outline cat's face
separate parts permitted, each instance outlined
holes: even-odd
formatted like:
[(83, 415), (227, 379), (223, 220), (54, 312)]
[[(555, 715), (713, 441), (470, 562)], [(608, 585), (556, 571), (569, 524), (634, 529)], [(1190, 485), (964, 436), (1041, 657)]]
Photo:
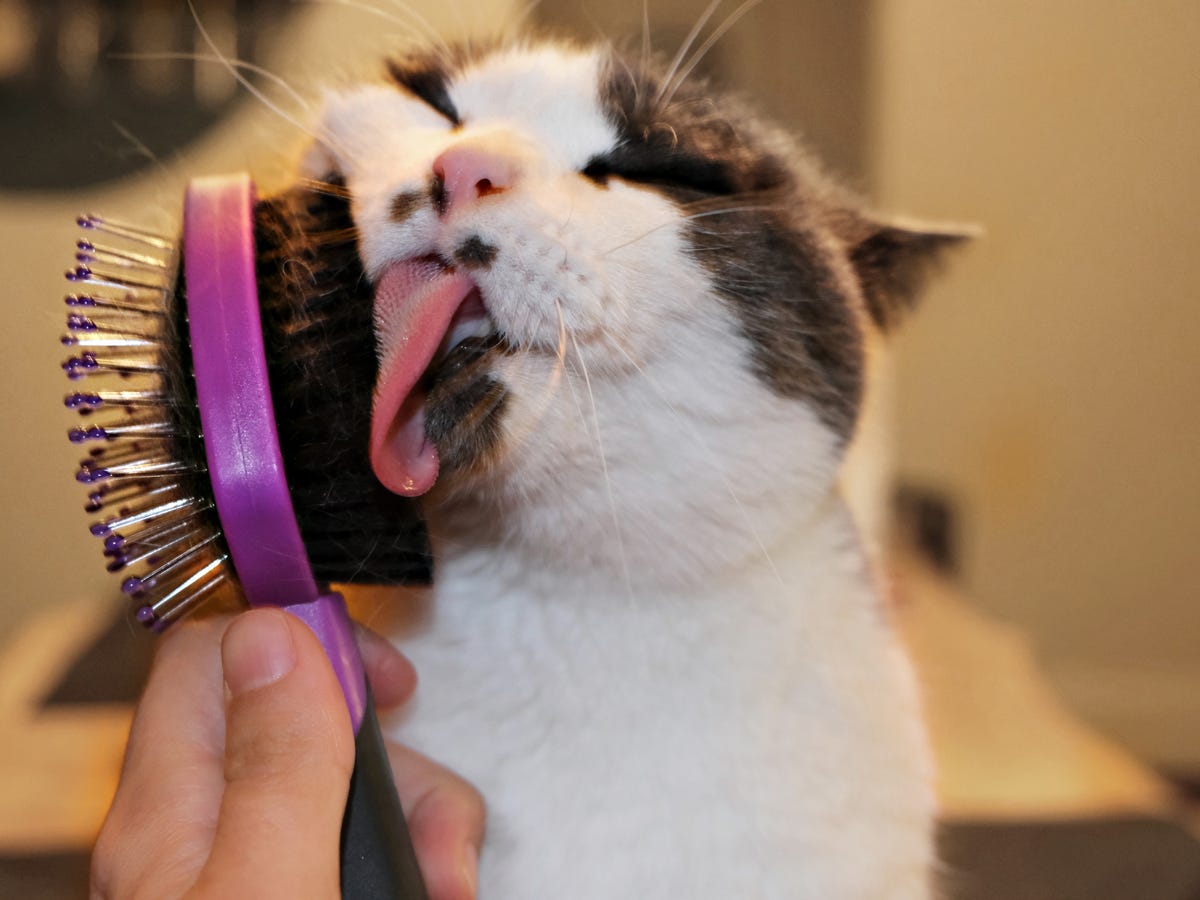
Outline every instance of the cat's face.
[(397, 494), (422, 495), (439, 478), (439, 491), (530, 498), (548, 490), (578, 493), (580, 506), (635, 519), (639, 508), (704, 511), (706, 489), (717, 505), (773, 492), (818, 494), (829, 486), (840, 450), (853, 428), (861, 388), (862, 330), (869, 316), (887, 322), (907, 233), (871, 224), (822, 179), (786, 139), (699, 83), (670, 84), (658, 70), (633, 66), (607, 52), (546, 44), (472, 54), (415, 56), (391, 63), (389, 80), (331, 95), (307, 169), (312, 178), (338, 178), (349, 189), (364, 270), (376, 286), (375, 315), (380, 371), (373, 411), (371, 457), (377, 478)]

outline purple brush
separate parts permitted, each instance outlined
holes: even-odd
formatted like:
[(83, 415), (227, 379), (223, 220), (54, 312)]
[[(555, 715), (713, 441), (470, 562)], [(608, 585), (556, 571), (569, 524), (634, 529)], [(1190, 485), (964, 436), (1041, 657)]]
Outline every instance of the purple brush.
[[(79, 292), (68, 297), (67, 333), (62, 342), (75, 354), (62, 365), (70, 379), (116, 378), (120, 390), (80, 389), (68, 394), (64, 402), (87, 419), (68, 433), (72, 442), (94, 445), (75, 477), (90, 487), (86, 510), (103, 516), (89, 527), (103, 542), (107, 568), (122, 575), (122, 590), (134, 599), (136, 620), (158, 632), (189, 613), (222, 588), (239, 587), (249, 605), (281, 607), (304, 621), (320, 639), (341, 685), (356, 734), (356, 761), (342, 834), (342, 893), (345, 898), (426, 897), (405, 827), (351, 623), (342, 597), (318, 582), (293, 501), (277, 427), (260, 298), (260, 273), (266, 248), (281, 249), (263, 229), (251, 182), (246, 176), (201, 179), (190, 184), (185, 202), (181, 282), (172, 244), (148, 232), (90, 215), (77, 220), (87, 237), (77, 243), (76, 266), (66, 273)], [(407, 557), (391, 563), (400, 581), (411, 575)], [(307, 482), (312, 464), (306, 456), (294, 467)], [(362, 561), (330, 562), (333, 571)], [(186, 308), (175, 301), (185, 293)]]

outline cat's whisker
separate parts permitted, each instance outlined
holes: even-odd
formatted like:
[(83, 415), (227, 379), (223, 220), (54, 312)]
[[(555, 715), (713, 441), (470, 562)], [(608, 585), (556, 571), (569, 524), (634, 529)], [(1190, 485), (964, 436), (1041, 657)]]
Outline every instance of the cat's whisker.
[(308, 127), (277, 104), (272, 101), (243, 74), (229, 57), (222, 52), (203, 23), (196, 8), (194, 0), (187, 0), (187, 5), (198, 33), (214, 55), (216, 59), (244, 89), (275, 114), (334, 153), (338, 154), (338, 148), (330, 136), (322, 135)]
[[(559, 338), (555, 353), (555, 364), (546, 381), (546, 388), (528, 403), (533, 413), (517, 433), (509, 424), (503, 453), (496, 461), (501, 462), (511, 457), (516, 456), (538, 430), (550, 408), (551, 401), (558, 393), (562, 385), (566, 351), (566, 334), (565, 323), (559, 305)], [(539, 356), (544, 352), (534, 348), (533, 339), (527, 339), (525, 343), (517, 347), (513, 352), (518, 355)]]
[[(353, 196), (349, 189), (342, 185), (311, 178), (301, 178), (299, 183), (313, 192), (340, 199), (351, 200)], [(357, 227), (353, 232), (357, 237)]]
[(745, 523), (747, 530), (758, 547), (764, 560), (771, 570), (774, 576), (782, 585), (783, 579), (751, 516), (725, 473), (726, 469), (720, 462), (710, 443), (700, 429), (692, 422), (682, 415), (650, 375), (619, 342), (614, 344), (619, 351), (641, 376), (654, 394), (680, 425), (688, 430), (696, 444), (705, 453)]
[(294, 0), (292, 1), (345, 7), (368, 13), (417, 33), (418, 36), (436, 45), (445, 53), (450, 53), (449, 44), (423, 15), (412, 6), (399, 0), (391, 0), (391, 5), (408, 19), (363, 0)]
[[(561, 386), (563, 372), (565, 367), (567, 332), (561, 304), (557, 299), (555, 305), (559, 326), (558, 340), (555, 350), (555, 364), (547, 379), (547, 386), (532, 405), (536, 412), (526, 432), (531, 432), (540, 425), (548, 409), (551, 399), (556, 396)], [(532, 352), (531, 347), (521, 348), (526, 352)]]
[(781, 208), (779, 204), (768, 204), (764, 205), (740, 205), (724, 207), (681, 216), (662, 222), (633, 237), (602, 252), (599, 257), (604, 258), (620, 250), (628, 247), (666, 227), (678, 226), (680, 222), (686, 222), (719, 215), (726, 215), (739, 212), (756, 211), (773, 211)]
[(513, 34), (520, 34), (525, 30), (529, 20), (538, 7), (542, 4), (543, 0), (527, 0), (514, 15), (512, 25), (505, 29), (505, 37), (510, 39)]
[[(613, 522), (616, 546), (627, 593), (631, 603), (635, 600), (627, 556), (622, 535), (621, 525), (600, 426), (598, 408), (586, 363), (574, 334), (567, 333), (581, 372), (591, 408), (597, 450), (599, 455), (608, 500)], [(555, 297), (555, 302), (561, 316), (561, 302)]]
[(115, 120), (111, 124), (116, 131), (132, 145), (136, 152), (152, 163), (165, 175), (170, 176), (170, 171), (157, 154), (130, 130)]
[(351, 243), (356, 242), (360, 234), (358, 227), (348, 227), (343, 229), (321, 232), (312, 232), (309, 236), (312, 243), (317, 246), (326, 245), (324, 246)]
[(178, 51), (174, 52), (134, 52), (109, 54), (114, 59), (151, 61), (160, 60), (183, 60), (218, 64), (226, 67), (230, 66), (259, 76), (275, 84), (306, 110), (312, 109), (310, 102), (297, 91), (281, 76), (259, 65), (242, 60), (210, 54)]
[(673, 82), (675, 75), (698, 36), (724, 0), (712, 0), (707, 8), (703, 11), (690, 31), (681, 44), (671, 62), (655, 97), (655, 105), (661, 108), (663, 96)]
[(668, 105), (678, 89), (708, 52), (737, 22), (756, 6), (760, 4), (763, 0), (744, 0), (709, 37), (693, 55), (686, 65), (675, 74), (669, 87), (664, 96), (660, 90), (660, 105)]
[(648, 68), (651, 62), (652, 56), (651, 36), (649, 6), (649, 0), (642, 0), (642, 17), (641, 56), (640, 60), (643, 68)]

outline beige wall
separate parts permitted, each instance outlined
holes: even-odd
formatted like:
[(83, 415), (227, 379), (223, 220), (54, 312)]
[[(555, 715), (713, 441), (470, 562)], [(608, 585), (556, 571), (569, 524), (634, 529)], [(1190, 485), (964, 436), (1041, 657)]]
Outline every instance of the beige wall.
[(1153, 759), (1195, 771), (1200, 752), (1200, 362), (1200, 3), (1178, 2), (879, 0), (873, 22), (873, 177), (881, 202), (894, 209), (983, 223), (988, 236), (952, 264), (898, 344), (898, 468), (902, 476), (951, 491), (962, 506), (965, 586), (988, 608), (1028, 628), (1044, 661), (1070, 700)]

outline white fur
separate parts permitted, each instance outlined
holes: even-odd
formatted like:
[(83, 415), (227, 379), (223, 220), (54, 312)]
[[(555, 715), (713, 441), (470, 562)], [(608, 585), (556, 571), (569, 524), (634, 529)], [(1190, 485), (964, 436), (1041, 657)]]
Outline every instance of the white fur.
[[(616, 139), (597, 101), (598, 57), (554, 48), (507, 52), (467, 71), (451, 91), (465, 125), (456, 131), (423, 104), (390, 87), (367, 86), (331, 97), (324, 125), (353, 195), (365, 266), (373, 276), (400, 259), (436, 252), (449, 256), (466, 235), (477, 234), (500, 249), (494, 264), (477, 279), (492, 317), (510, 339), (529, 349), (503, 359), (495, 373), (509, 388), (503, 455), (484, 474), (437, 486), (427, 506), (438, 559), (424, 619), (399, 639), (422, 675), (419, 696), (397, 727), (397, 736), (464, 774), (483, 791), (490, 811), (480, 884), (484, 900), (551, 898), (801, 898), (805, 900), (926, 900), (930, 861), (931, 775), (911, 673), (872, 585), (854, 528), (833, 489), (839, 443), (808, 406), (776, 396), (751, 374), (749, 348), (688, 249), (678, 211), (658, 193), (615, 181), (602, 189), (577, 170)], [(517, 176), (508, 190), (442, 220), (428, 209), (397, 225), (387, 217), (392, 196), (427, 184), (433, 157), (457, 141), (481, 142), (513, 163)]]

